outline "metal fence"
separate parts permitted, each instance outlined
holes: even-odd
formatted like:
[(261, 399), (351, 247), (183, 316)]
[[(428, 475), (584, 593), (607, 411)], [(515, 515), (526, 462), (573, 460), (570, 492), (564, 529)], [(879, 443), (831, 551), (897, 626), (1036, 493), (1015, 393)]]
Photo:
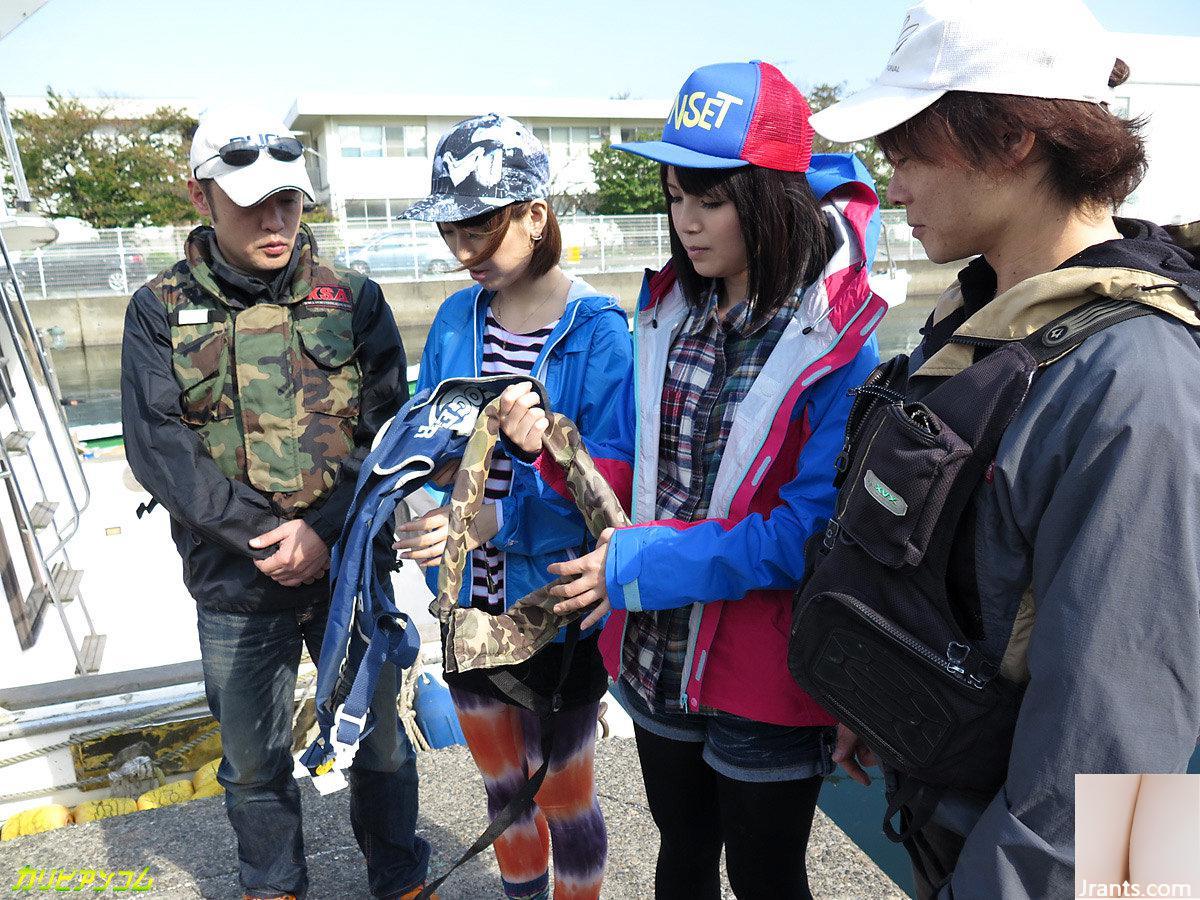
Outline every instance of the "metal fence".
[(881, 235), (878, 256), (881, 260), (889, 257), (898, 264), (910, 260), (927, 260), (922, 244), (913, 237), (912, 229), (907, 225), (905, 209), (883, 209), (881, 215), (883, 228)]
[[(94, 232), (94, 239), (57, 243), (19, 255), (15, 268), (29, 299), (71, 296), (126, 294), (180, 258), (189, 227), (105, 229)], [(381, 281), (417, 281), (462, 277), (451, 254), (432, 223), (411, 222), (386, 230), (357, 229), (338, 223), (310, 225), (322, 256)], [(573, 216), (560, 219), (563, 242), (563, 267), (578, 273), (630, 271), (659, 266), (671, 252), (666, 215), (627, 215), (623, 216)], [(904, 210), (883, 210), (884, 226), (878, 257), (900, 261), (925, 257), (904, 221)]]

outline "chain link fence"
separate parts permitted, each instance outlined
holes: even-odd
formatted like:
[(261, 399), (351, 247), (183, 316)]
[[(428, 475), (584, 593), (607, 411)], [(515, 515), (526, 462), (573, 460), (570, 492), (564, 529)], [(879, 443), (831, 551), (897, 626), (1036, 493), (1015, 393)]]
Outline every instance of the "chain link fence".
[[(57, 243), (19, 255), (14, 266), (27, 298), (33, 300), (58, 297), (127, 294), (181, 257), (183, 243), (191, 227), (97, 229), (93, 239)], [(366, 230), (332, 222), (309, 225), (322, 256), (380, 281), (417, 281), (463, 277), (433, 223), (409, 222), (387, 229)], [(572, 216), (561, 218), (564, 269), (579, 273), (634, 271), (659, 266), (671, 253), (666, 215)], [(924, 259), (923, 250), (904, 221), (904, 210), (883, 210), (884, 228), (878, 255), (879, 261)]]

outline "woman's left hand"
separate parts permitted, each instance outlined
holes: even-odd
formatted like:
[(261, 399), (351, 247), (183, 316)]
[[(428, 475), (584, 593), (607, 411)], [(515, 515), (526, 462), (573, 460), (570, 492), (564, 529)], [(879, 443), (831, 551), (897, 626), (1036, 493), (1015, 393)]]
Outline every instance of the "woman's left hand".
[[(451, 506), (447, 505), (432, 510), (421, 517), (400, 525), (397, 531), (398, 540), (392, 545), (401, 559), (413, 559), (421, 569), (426, 569), (440, 565), (447, 541)], [(486, 503), (468, 528), (466, 550), (470, 551), (490, 540), (499, 531), (494, 504)]]
[(607, 528), (599, 535), (595, 549), (584, 555), (574, 559), (552, 564), (547, 569), (555, 576), (576, 576), (573, 580), (551, 589), (551, 594), (565, 599), (555, 605), (554, 610), (557, 614), (563, 615), (586, 607), (595, 606), (581, 622), (581, 629), (586, 630), (612, 610), (607, 596), (605, 572), (608, 547), (614, 528)]

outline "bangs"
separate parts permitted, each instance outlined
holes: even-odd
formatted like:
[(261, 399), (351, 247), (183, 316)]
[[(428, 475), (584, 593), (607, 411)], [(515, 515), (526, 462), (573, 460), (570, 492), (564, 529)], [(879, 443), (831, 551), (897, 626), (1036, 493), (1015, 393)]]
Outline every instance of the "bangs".
[(737, 167), (724, 169), (685, 168), (677, 166), (668, 166), (664, 164), (662, 168), (662, 181), (665, 189), (670, 168), (673, 169), (676, 182), (683, 191), (694, 196), (718, 196), (727, 200), (733, 199), (729, 184), (733, 176), (746, 167)]
[(959, 143), (945, 116), (931, 107), (876, 137), (877, 144), (890, 162), (897, 158), (909, 158), (928, 163), (963, 161), (956, 151)]

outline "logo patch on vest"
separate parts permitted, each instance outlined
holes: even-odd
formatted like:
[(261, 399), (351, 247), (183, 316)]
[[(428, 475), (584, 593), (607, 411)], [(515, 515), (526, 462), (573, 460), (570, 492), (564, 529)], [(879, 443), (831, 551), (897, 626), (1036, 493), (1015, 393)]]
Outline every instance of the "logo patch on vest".
[(874, 472), (868, 469), (864, 478), (864, 484), (870, 496), (885, 509), (898, 517), (903, 517), (908, 509), (907, 504), (904, 500), (877, 477)]
[(340, 285), (316, 285), (304, 301), (305, 305), (347, 310), (351, 309), (351, 302), (348, 290)]

